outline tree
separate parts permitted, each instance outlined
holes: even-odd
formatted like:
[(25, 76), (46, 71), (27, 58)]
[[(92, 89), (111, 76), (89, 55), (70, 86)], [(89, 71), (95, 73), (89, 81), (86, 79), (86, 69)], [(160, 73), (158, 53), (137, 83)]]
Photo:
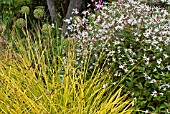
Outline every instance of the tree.
[[(73, 9), (78, 9), (76, 10), (80, 11), (82, 4), (82, 0), (70, 0), (70, 1), (67, 12), (65, 18), (66, 19), (67, 19), (74, 16), (76, 15), (72, 13), (73, 11)], [(68, 23), (64, 22), (63, 21), (62, 34), (62, 35), (66, 35), (65, 34), (67, 31)]]
[(60, 24), (59, 18), (58, 15), (57, 16), (55, 9), (56, 11), (54, 1), (52, 0), (46, 0), (47, 4), (50, 14), (50, 15), (52, 19), (52, 20), (56, 20), (58, 25)]
[[(82, 0), (70, 0), (69, 4), (65, 18), (66, 19), (67, 19), (74, 16), (76, 14), (72, 14), (73, 10), (74, 9), (78, 9), (76, 10), (80, 11), (82, 4)], [(56, 14), (54, 0), (46, 0), (47, 4), (50, 14), (51, 18), (54, 20), (56, 20), (58, 24), (60, 24), (58, 15)], [(68, 24), (65, 22), (63, 22), (62, 33), (62, 35), (65, 35), (63, 34), (67, 32), (67, 30)], [(69, 1), (65, 0), (63, 1), (67, 2)], [(65, 7), (64, 9), (66, 9)]]

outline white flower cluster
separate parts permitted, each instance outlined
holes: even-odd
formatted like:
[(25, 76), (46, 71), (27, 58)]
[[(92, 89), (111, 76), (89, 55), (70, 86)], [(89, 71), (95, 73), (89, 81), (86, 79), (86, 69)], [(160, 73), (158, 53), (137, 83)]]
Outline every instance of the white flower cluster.
[(170, 5), (170, 0), (160, 0), (161, 2), (166, 3)]
[[(154, 97), (156, 97), (158, 93), (156, 90), (164, 91), (170, 87), (166, 87), (162, 86), (170, 82), (160, 82), (161, 78), (156, 78), (152, 75), (157, 75), (164, 76), (170, 69), (170, 15), (167, 10), (157, 7), (151, 7), (145, 4), (138, 2), (131, 1), (126, 3), (121, 2), (103, 3), (102, 10), (94, 14), (89, 11), (83, 11), (83, 17), (74, 17), (72, 23), (68, 27), (71, 32), (69, 37), (74, 39), (76, 42), (76, 64), (81, 65), (83, 60), (88, 59), (87, 56), (91, 55), (91, 59), (87, 61), (92, 62), (88, 68), (93, 69), (95, 65), (99, 65), (97, 62), (99, 59), (107, 61), (105, 66), (105, 70), (114, 73), (113, 75), (117, 77), (122, 76), (130, 70), (133, 66), (137, 64), (142, 60), (144, 61), (140, 67), (142, 67), (139, 75), (144, 77), (150, 84), (159, 83), (161, 85), (158, 89), (153, 91), (151, 95)], [(164, 93), (159, 93), (161, 96)]]
[[(102, 9), (103, 9), (99, 15), (94, 15), (88, 11), (84, 11), (83, 14), (85, 15), (83, 18), (79, 17), (80, 18), (75, 18), (74, 23), (68, 27), (73, 34), (70, 35), (70, 37), (76, 39), (78, 43), (77, 55), (82, 56), (87, 55), (84, 49), (88, 49), (88, 52), (94, 51), (95, 52), (99, 51), (100, 53), (104, 48), (104, 52), (107, 52), (107, 55), (114, 57), (113, 61), (123, 59), (123, 57), (127, 57), (131, 64), (132, 65), (139, 61), (138, 58), (133, 58), (137, 52), (133, 47), (132, 43), (128, 47), (120, 48), (126, 41), (126, 36), (121, 32), (124, 30), (129, 30), (131, 34), (134, 38), (131, 38), (136, 46), (141, 43), (144, 43), (145, 47), (142, 47), (144, 52), (148, 52), (155, 53), (151, 51), (154, 50), (160, 53), (164, 51), (164, 46), (169, 46), (170, 40), (170, 22), (169, 18), (170, 16), (168, 12), (164, 9), (156, 7), (150, 7), (144, 4), (140, 4), (139, 2), (122, 3), (118, 2), (114, 2), (108, 6), (104, 5)], [(143, 57), (145, 60), (147, 65), (149, 65), (149, 62), (154, 59), (154, 56), (146, 57), (150, 55), (143, 53)], [(164, 58), (163, 56), (155, 61), (158, 63), (158, 68), (162, 68), (160, 65)], [(127, 65), (125, 63), (121, 63), (119, 68), (126, 68)], [(120, 58), (114, 58), (117, 53), (121, 55)], [(110, 42), (105, 45), (105, 42), (109, 39)], [(168, 59), (170, 54), (164, 54)], [(124, 54), (128, 52), (130, 54), (126, 56)], [(97, 52), (93, 55), (99, 55)], [(100, 58), (96, 56), (96, 59)]]
[(134, 3), (136, 1), (141, 2), (145, 2), (148, 3), (146, 2), (159, 3), (164, 3), (168, 5), (170, 5), (170, 0), (117, 0), (120, 2), (126, 2), (124, 1)]

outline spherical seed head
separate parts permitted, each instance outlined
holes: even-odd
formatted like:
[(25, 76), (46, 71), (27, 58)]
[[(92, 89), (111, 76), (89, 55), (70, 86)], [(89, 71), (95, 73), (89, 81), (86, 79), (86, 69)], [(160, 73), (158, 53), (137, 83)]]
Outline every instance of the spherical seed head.
[(42, 32), (43, 34), (47, 34), (51, 32), (52, 30), (52, 26), (51, 25), (47, 23), (48, 24), (44, 24), (42, 27)]
[(26, 23), (24, 19), (22, 18), (20, 18), (16, 20), (16, 25), (21, 28), (26, 26)]
[(44, 12), (43, 9), (35, 9), (34, 12), (34, 17), (38, 19), (42, 18), (44, 16)]
[(25, 14), (29, 14), (30, 10), (28, 6), (24, 6), (22, 7), (21, 8), (21, 13), (23, 14), (27, 13)]

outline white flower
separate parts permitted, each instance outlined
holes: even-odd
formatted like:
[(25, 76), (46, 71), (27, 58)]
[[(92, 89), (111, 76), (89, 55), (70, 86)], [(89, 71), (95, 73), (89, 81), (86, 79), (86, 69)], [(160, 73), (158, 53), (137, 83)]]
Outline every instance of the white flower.
[(161, 75), (164, 76), (165, 75), (164, 72), (161, 72)]
[(155, 28), (154, 31), (157, 32), (160, 30), (157, 28)]
[(70, 19), (66, 19), (63, 21), (69, 24), (71, 23), (71, 20)]
[(153, 79), (149, 82), (152, 83), (158, 82), (154, 79)]
[[(147, 33), (143, 33), (143, 34), (147, 39), (150, 35), (150, 34), (148, 31)], [(149, 41), (150, 41), (150, 40), (149, 39)]]
[(161, 2), (166, 2), (166, 0), (161, 0)]
[(139, 38), (136, 38), (136, 42), (140, 41), (139, 40)]
[(167, 66), (167, 67), (170, 72), (170, 65)]
[(114, 76), (118, 76), (119, 78), (120, 74), (117, 70), (116, 73), (115, 72)]
[(54, 23), (51, 24), (52, 28), (56, 28), (55, 27)]
[(113, 42), (115, 46), (116, 45), (120, 44), (120, 41), (115, 41)]
[(166, 112), (169, 114), (170, 114), (170, 113), (169, 109), (166, 109)]
[(124, 70), (127, 74), (128, 70), (126, 67)]
[(149, 112), (148, 108), (145, 112), (145, 113), (149, 113)]
[(78, 12), (79, 14), (78, 9), (73, 9), (72, 15), (73, 14), (78, 14)]
[(167, 54), (163, 54), (165, 58), (168, 58), (169, 56)]
[(157, 71), (156, 66), (153, 71), (154, 72), (156, 72)]
[(146, 72), (144, 74), (145, 79), (151, 79), (151, 76), (150, 78)]
[(143, 59), (146, 60), (146, 65), (150, 64), (149, 63), (150, 58), (146, 57), (144, 53)]
[(118, 26), (115, 27), (116, 30), (123, 30), (123, 27), (118, 25)]
[(156, 61), (158, 62), (156, 63), (161, 64), (162, 60), (161, 58)]
[(126, 65), (125, 63), (121, 65), (119, 65), (119, 68), (123, 69)]
[(106, 88), (108, 85), (108, 83), (104, 84), (103, 84), (102, 88)]
[(134, 106), (136, 101), (137, 101), (137, 98), (135, 97), (132, 102), (132, 106)]
[(154, 92), (152, 92), (151, 96), (156, 97), (157, 95), (157, 91), (155, 89)]
[(133, 20), (132, 19), (128, 19), (128, 23), (131, 24)]
[(159, 94), (163, 96), (163, 93), (159, 93)]
[(164, 88), (162, 89), (165, 91), (168, 89)]

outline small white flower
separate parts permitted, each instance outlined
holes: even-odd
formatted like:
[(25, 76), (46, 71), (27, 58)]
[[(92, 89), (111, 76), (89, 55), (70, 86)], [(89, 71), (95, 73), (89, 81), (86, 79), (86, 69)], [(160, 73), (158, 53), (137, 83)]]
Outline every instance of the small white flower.
[(163, 54), (165, 58), (168, 58), (169, 56), (167, 54)]
[(128, 70), (126, 67), (124, 70), (127, 74)]
[[(147, 39), (150, 35), (150, 33), (146, 32), (148, 33), (143, 33), (143, 34)], [(148, 40), (146, 41), (149, 43), (152, 41)]]
[(156, 66), (153, 71), (154, 72), (156, 72), (157, 71)]
[(119, 65), (119, 68), (123, 69), (125, 66), (125, 64), (121, 65)]
[(164, 76), (165, 75), (164, 72), (161, 72), (161, 75)]
[(145, 112), (145, 113), (149, 113), (149, 112), (148, 108)]
[(149, 82), (152, 83), (158, 82), (154, 79), (153, 79)]
[(115, 27), (116, 30), (123, 30), (123, 27), (118, 25), (118, 26)]
[(133, 20), (132, 19), (128, 19), (128, 23), (131, 24)]
[(163, 87), (163, 91), (166, 91), (168, 89), (164, 88)]
[(116, 45), (120, 44), (120, 41), (115, 41), (113, 42), (115, 46)]
[(111, 84), (116, 85), (117, 82), (114, 82)]
[(156, 27), (154, 31), (157, 32), (160, 30), (157, 28)]
[(145, 56), (145, 55), (144, 53), (143, 59), (145, 59), (147, 66), (149, 63), (150, 58)]
[(71, 23), (71, 20), (70, 19), (66, 19), (63, 21), (69, 24)]
[(137, 43), (139, 40), (139, 38), (136, 38)]
[(166, 0), (161, 0), (161, 2), (166, 2)]
[(104, 84), (103, 84), (102, 88), (106, 88), (108, 85), (108, 83)]
[(146, 72), (144, 74), (145, 79), (151, 79), (151, 76), (150, 78)]
[(170, 114), (170, 112), (167, 108), (166, 112), (169, 114)]
[(78, 9), (73, 9), (72, 15), (73, 14), (78, 14), (78, 12), (79, 14)]
[(156, 97), (157, 95), (157, 91), (155, 89), (154, 92), (152, 92), (151, 96)]
[(163, 93), (159, 93), (159, 94), (163, 96)]
[(158, 62), (156, 63), (161, 64), (162, 60), (161, 58), (156, 61)]
[(145, 56), (145, 55), (144, 53), (143, 59), (147, 61), (151, 60), (149, 58)]
[(167, 67), (170, 72), (170, 65), (167, 66)]
[(53, 22), (52, 24), (52, 28), (55, 28), (55, 26)]
[(87, 6), (88, 7), (90, 7), (92, 5), (88, 3)]
[(115, 72), (114, 76), (118, 76), (119, 78), (120, 74), (117, 70), (116, 73)]
[(137, 100), (136, 96), (132, 102), (132, 106), (134, 106), (136, 101), (137, 101)]

